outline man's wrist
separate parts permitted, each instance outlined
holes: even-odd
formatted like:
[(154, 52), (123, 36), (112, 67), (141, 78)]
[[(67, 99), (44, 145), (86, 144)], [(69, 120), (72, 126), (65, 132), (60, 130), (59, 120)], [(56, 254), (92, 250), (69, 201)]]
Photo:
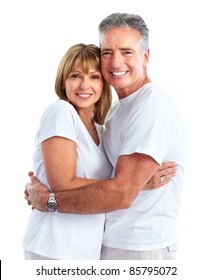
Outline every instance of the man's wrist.
[(48, 212), (46, 206), (51, 192), (49, 191), (47, 192), (41, 192), (37, 200), (37, 202), (35, 206), (35, 208), (36, 208), (41, 211), (46, 212)]
[(49, 196), (46, 203), (45, 207), (48, 212), (53, 213), (58, 212), (58, 204), (57, 202), (55, 193), (51, 192), (53, 193), (49, 193)]

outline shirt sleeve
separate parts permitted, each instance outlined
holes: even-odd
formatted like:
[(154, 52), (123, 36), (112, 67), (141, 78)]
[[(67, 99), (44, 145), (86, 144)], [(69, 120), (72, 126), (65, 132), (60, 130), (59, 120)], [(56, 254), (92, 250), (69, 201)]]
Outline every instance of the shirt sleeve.
[(39, 131), (38, 135), (39, 141), (40, 143), (49, 138), (56, 136), (64, 137), (71, 140), (76, 142), (77, 138), (77, 123), (78, 125), (77, 113), (73, 106), (67, 102), (62, 100), (59, 100), (50, 105), (46, 110), (43, 115), (41, 119)]
[(130, 117), (123, 133), (123, 142), (121, 150), (119, 155), (136, 153), (140, 153), (148, 155), (155, 159), (159, 164), (161, 164), (167, 151), (173, 140), (174, 135), (175, 125), (173, 121), (166, 108), (160, 108), (160, 104), (156, 107), (150, 104), (145, 106), (145, 109), (137, 107), (136, 109), (132, 111)]

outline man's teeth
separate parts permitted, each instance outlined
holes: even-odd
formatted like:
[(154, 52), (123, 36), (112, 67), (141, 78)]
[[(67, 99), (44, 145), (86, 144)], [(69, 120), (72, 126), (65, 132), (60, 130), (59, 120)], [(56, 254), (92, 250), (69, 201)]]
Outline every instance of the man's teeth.
[(119, 76), (126, 74), (126, 70), (125, 72), (111, 72), (114, 74), (112, 75)]

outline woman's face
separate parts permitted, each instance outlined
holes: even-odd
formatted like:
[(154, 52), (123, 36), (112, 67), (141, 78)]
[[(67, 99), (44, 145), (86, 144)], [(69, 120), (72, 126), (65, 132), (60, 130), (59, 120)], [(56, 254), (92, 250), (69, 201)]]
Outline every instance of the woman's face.
[(103, 79), (100, 71), (95, 69), (93, 68), (95, 67), (90, 67), (88, 73), (83, 72), (82, 68), (80, 65), (77, 67), (75, 72), (70, 72), (65, 82), (66, 95), (70, 103), (72, 103), (75, 107), (80, 108), (87, 108), (91, 107), (93, 109), (94, 105), (99, 99), (101, 95), (103, 88)]

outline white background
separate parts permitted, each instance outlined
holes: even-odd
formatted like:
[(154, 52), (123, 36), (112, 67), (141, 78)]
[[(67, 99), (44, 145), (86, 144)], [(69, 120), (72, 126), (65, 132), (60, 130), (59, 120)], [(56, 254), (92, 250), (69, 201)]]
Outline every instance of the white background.
[(56, 70), (61, 57), (72, 44), (81, 42), (98, 44), (98, 37), (97, 26), (102, 19), (113, 12), (126, 12), (140, 14), (146, 22), (150, 30), (150, 44), (151, 56), (149, 66), (149, 75), (151, 79), (158, 83), (175, 97), (184, 115), (187, 127), (188, 149), (188, 162), (181, 219), (181, 239), (179, 257), (180, 261), (187, 263), (197, 260), (203, 260), (207, 262), (211, 255), (212, 245), (211, 239), (212, 235), (211, 223), (212, 205), (211, 163), (212, 151), (211, 147), (212, 141), (211, 131), (212, 109), (210, 98), (212, 93), (211, 80), (211, 53), (212, 49), (211, 36), (212, 19), (209, 6), (210, 1), (204, 0), (198, 1), (180, 0), (176, 1), (166, 0), (156, 0), (104, 1), (38, 0), (0, 1), (0, 80), (1, 99), (0, 104), (0, 127), (1, 131), (0, 144), (1, 173), (0, 180), (1, 196), (0, 211), (1, 219), (0, 260), (17, 260), (22, 259), (21, 241), (30, 210), (24, 200), (23, 192), (25, 184), (28, 180), (27, 172), (33, 168), (31, 159), (34, 136), (41, 115), (46, 106), (57, 98), (54, 92), (54, 82)]

